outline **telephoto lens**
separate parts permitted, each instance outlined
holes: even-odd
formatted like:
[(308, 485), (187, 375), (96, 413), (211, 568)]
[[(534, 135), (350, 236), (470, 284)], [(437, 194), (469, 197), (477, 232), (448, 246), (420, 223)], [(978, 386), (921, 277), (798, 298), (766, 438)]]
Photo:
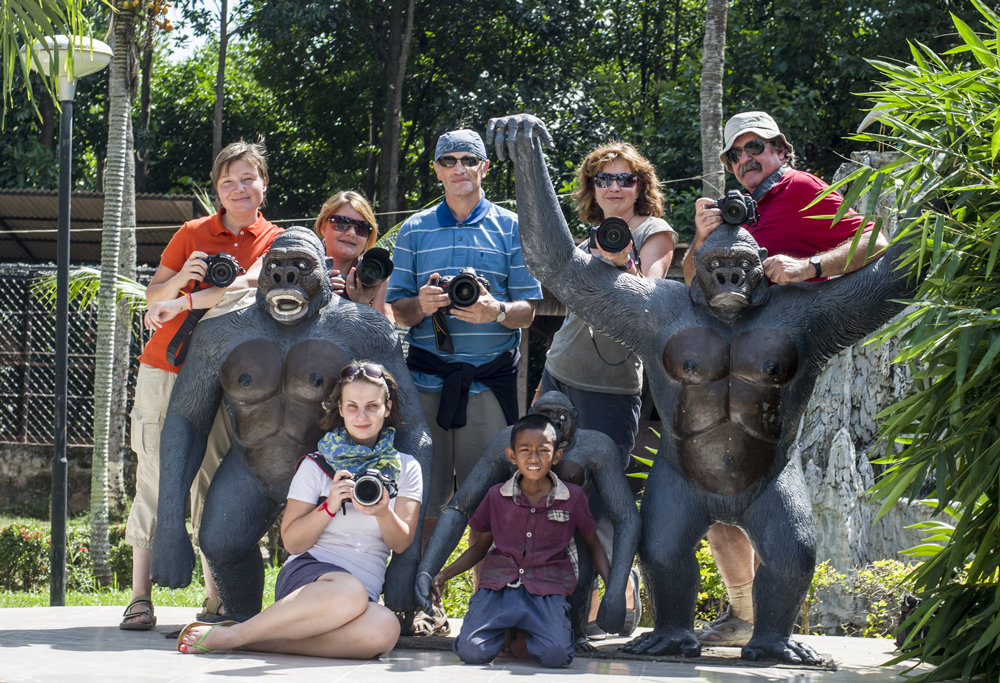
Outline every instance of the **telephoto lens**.
[(480, 297), (481, 288), (490, 291), (490, 285), (489, 281), (478, 275), (474, 268), (463, 268), (457, 276), (440, 278), (437, 284), (448, 294), (451, 305), (464, 308), (474, 305)]
[(627, 222), (621, 218), (613, 216), (605, 219), (601, 224), (592, 230), (593, 236), (597, 243), (605, 252), (618, 253), (628, 248), (632, 241), (631, 232)]

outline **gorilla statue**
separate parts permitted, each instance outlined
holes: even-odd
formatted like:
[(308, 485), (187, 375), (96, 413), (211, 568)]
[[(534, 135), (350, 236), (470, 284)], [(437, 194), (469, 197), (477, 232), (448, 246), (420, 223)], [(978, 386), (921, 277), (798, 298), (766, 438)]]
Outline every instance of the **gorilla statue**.
[[(235, 438), (212, 481), (207, 495), (199, 536), (229, 618), (243, 621), (261, 610), (264, 574), (258, 542), (282, 509), (298, 458), (314, 450), (323, 433), (319, 426), (323, 402), (339, 377), (340, 370), (353, 359), (366, 358), (382, 364), (398, 379), (403, 422), (396, 432), (396, 447), (418, 458), (425, 482), (430, 479), (431, 443), (419, 399), (403, 359), (400, 343), (392, 325), (378, 311), (332, 296), (325, 253), (318, 237), (309, 229), (293, 225), (276, 238), (263, 260), (255, 305), (198, 323), (191, 340), (190, 349), (173, 390), (162, 432), (158, 522), (152, 549), (151, 579), (162, 586), (174, 588), (189, 584), (195, 557), (185, 526), (186, 495), (201, 463), (215, 412), (224, 399), (234, 427)], [(391, 610), (411, 610), (419, 543), (392, 559), (386, 576), (385, 601)]]
[(736, 525), (745, 531), (762, 561), (754, 585), (755, 632), (740, 654), (747, 660), (771, 658), (798, 663), (820, 663), (817, 653), (789, 637), (815, 568), (815, 528), (800, 463), (789, 456), (798, 421), (821, 368), (831, 355), (874, 331), (903, 307), (892, 300), (911, 295), (916, 281), (897, 265), (906, 245), (894, 244), (883, 258), (858, 271), (826, 282), (769, 288), (762, 270), (763, 251), (743, 228), (718, 227), (696, 254), (697, 277), (690, 288), (677, 281), (641, 279), (612, 268), (574, 247), (546, 169), (542, 146), (554, 144), (542, 121), (525, 114), (490, 120), (486, 140), (495, 142), (499, 159), (509, 156), (514, 163), (518, 213), (526, 263), (536, 277), (581, 318), (630, 349), (643, 361), (652, 395), (663, 423), (658, 453), (648, 479), (641, 508), (642, 531), (639, 554), (653, 606), (655, 629), (627, 643), (625, 651), (638, 654), (696, 656), (701, 652), (692, 627), (700, 574), (695, 557), (696, 545), (715, 521)]
[[(621, 452), (611, 438), (599, 431), (575, 428), (579, 418), (576, 410), (565, 394), (551, 390), (538, 398), (530, 412), (544, 414), (556, 425), (564, 451), (562, 459), (553, 469), (560, 479), (580, 485), (588, 495), (595, 486), (614, 528), (610, 578), (598, 615), (598, 623), (607, 633), (619, 632), (624, 628), (626, 583), (639, 540), (640, 519), (633, 496), (621, 466)], [(431, 578), (440, 570), (458, 544), (468, 521), (491, 486), (508, 480), (517, 469), (506, 456), (505, 449), (510, 443), (511, 427), (507, 427), (494, 438), (469, 476), (451, 499), (439, 518), (424, 550), (418, 569), (416, 588), (418, 600), (423, 602), (428, 613)], [(585, 545), (578, 539), (579, 574), (576, 588), (570, 599), (571, 619), (579, 648), (586, 627), (595, 568)]]

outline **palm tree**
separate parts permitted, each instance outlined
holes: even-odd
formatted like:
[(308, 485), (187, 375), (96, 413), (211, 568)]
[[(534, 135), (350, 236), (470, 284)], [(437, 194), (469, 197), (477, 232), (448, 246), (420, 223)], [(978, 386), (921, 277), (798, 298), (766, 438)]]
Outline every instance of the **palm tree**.
[[(13, 93), (15, 68), (19, 63), (21, 67), (23, 93), (35, 104), (29, 73), (35, 43), (47, 37), (63, 33), (74, 35), (89, 35), (89, 24), (82, 13), (82, 4), (74, 0), (1, 0), (0, 5), (0, 52), (3, 64), (0, 91), (2, 95), (2, 114), (0, 124), (4, 121)], [(55, 93), (57, 66), (54, 61), (49, 72), (39, 74), (45, 87), (56, 101)], [(26, 54), (22, 61), (19, 50), (21, 45), (26, 46)], [(67, 62), (72, 63), (70, 53), (67, 53)]]
[(716, 154), (722, 147), (722, 115), (723, 79), (725, 63), (724, 54), (726, 40), (727, 0), (707, 0), (701, 80), (700, 112), (702, 164), (702, 194), (711, 198), (723, 195), (725, 186), (724, 169)]

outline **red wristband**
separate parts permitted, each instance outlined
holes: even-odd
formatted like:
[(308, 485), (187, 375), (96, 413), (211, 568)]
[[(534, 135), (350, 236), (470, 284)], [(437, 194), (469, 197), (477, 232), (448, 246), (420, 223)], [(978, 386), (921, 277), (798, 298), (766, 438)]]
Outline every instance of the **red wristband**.
[(336, 517), (337, 511), (331, 512), (327, 504), (328, 500), (324, 500), (324, 502), (320, 505), (318, 509), (325, 511), (327, 515), (331, 518)]

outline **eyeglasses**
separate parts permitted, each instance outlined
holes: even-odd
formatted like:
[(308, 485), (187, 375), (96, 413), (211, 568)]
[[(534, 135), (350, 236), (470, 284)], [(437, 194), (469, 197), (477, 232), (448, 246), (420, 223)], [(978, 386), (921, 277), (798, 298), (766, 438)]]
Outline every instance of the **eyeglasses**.
[(343, 369), (340, 378), (343, 380), (352, 380), (363, 372), (368, 377), (372, 379), (384, 379), (384, 372), (381, 366), (370, 363), (357, 364), (359, 363), (351, 363)]
[(732, 164), (738, 163), (744, 150), (751, 156), (757, 156), (764, 152), (766, 147), (767, 141), (759, 139), (753, 139), (745, 143), (744, 147), (733, 147), (726, 151), (725, 155), (727, 160)]
[(367, 221), (350, 218), (346, 216), (336, 214), (326, 218), (336, 232), (346, 233), (349, 227), (354, 227), (355, 231), (358, 237), (365, 238), (371, 233), (372, 227)]
[(455, 166), (457, 162), (461, 161), (462, 165), (467, 168), (477, 168), (482, 161), (479, 157), (473, 156), (467, 156), (460, 158), (461, 159), (451, 156), (443, 156), (437, 159), (437, 161), (443, 168), (451, 168)]
[(613, 182), (617, 182), (619, 188), (626, 189), (634, 187), (638, 181), (637, 176), (633, 173), (629, 172), (614, 174), (606, 173), (602, 172), (597, 174), (593, 177), (593, 181), (596, 187), (603, 188), (609, 188)]

